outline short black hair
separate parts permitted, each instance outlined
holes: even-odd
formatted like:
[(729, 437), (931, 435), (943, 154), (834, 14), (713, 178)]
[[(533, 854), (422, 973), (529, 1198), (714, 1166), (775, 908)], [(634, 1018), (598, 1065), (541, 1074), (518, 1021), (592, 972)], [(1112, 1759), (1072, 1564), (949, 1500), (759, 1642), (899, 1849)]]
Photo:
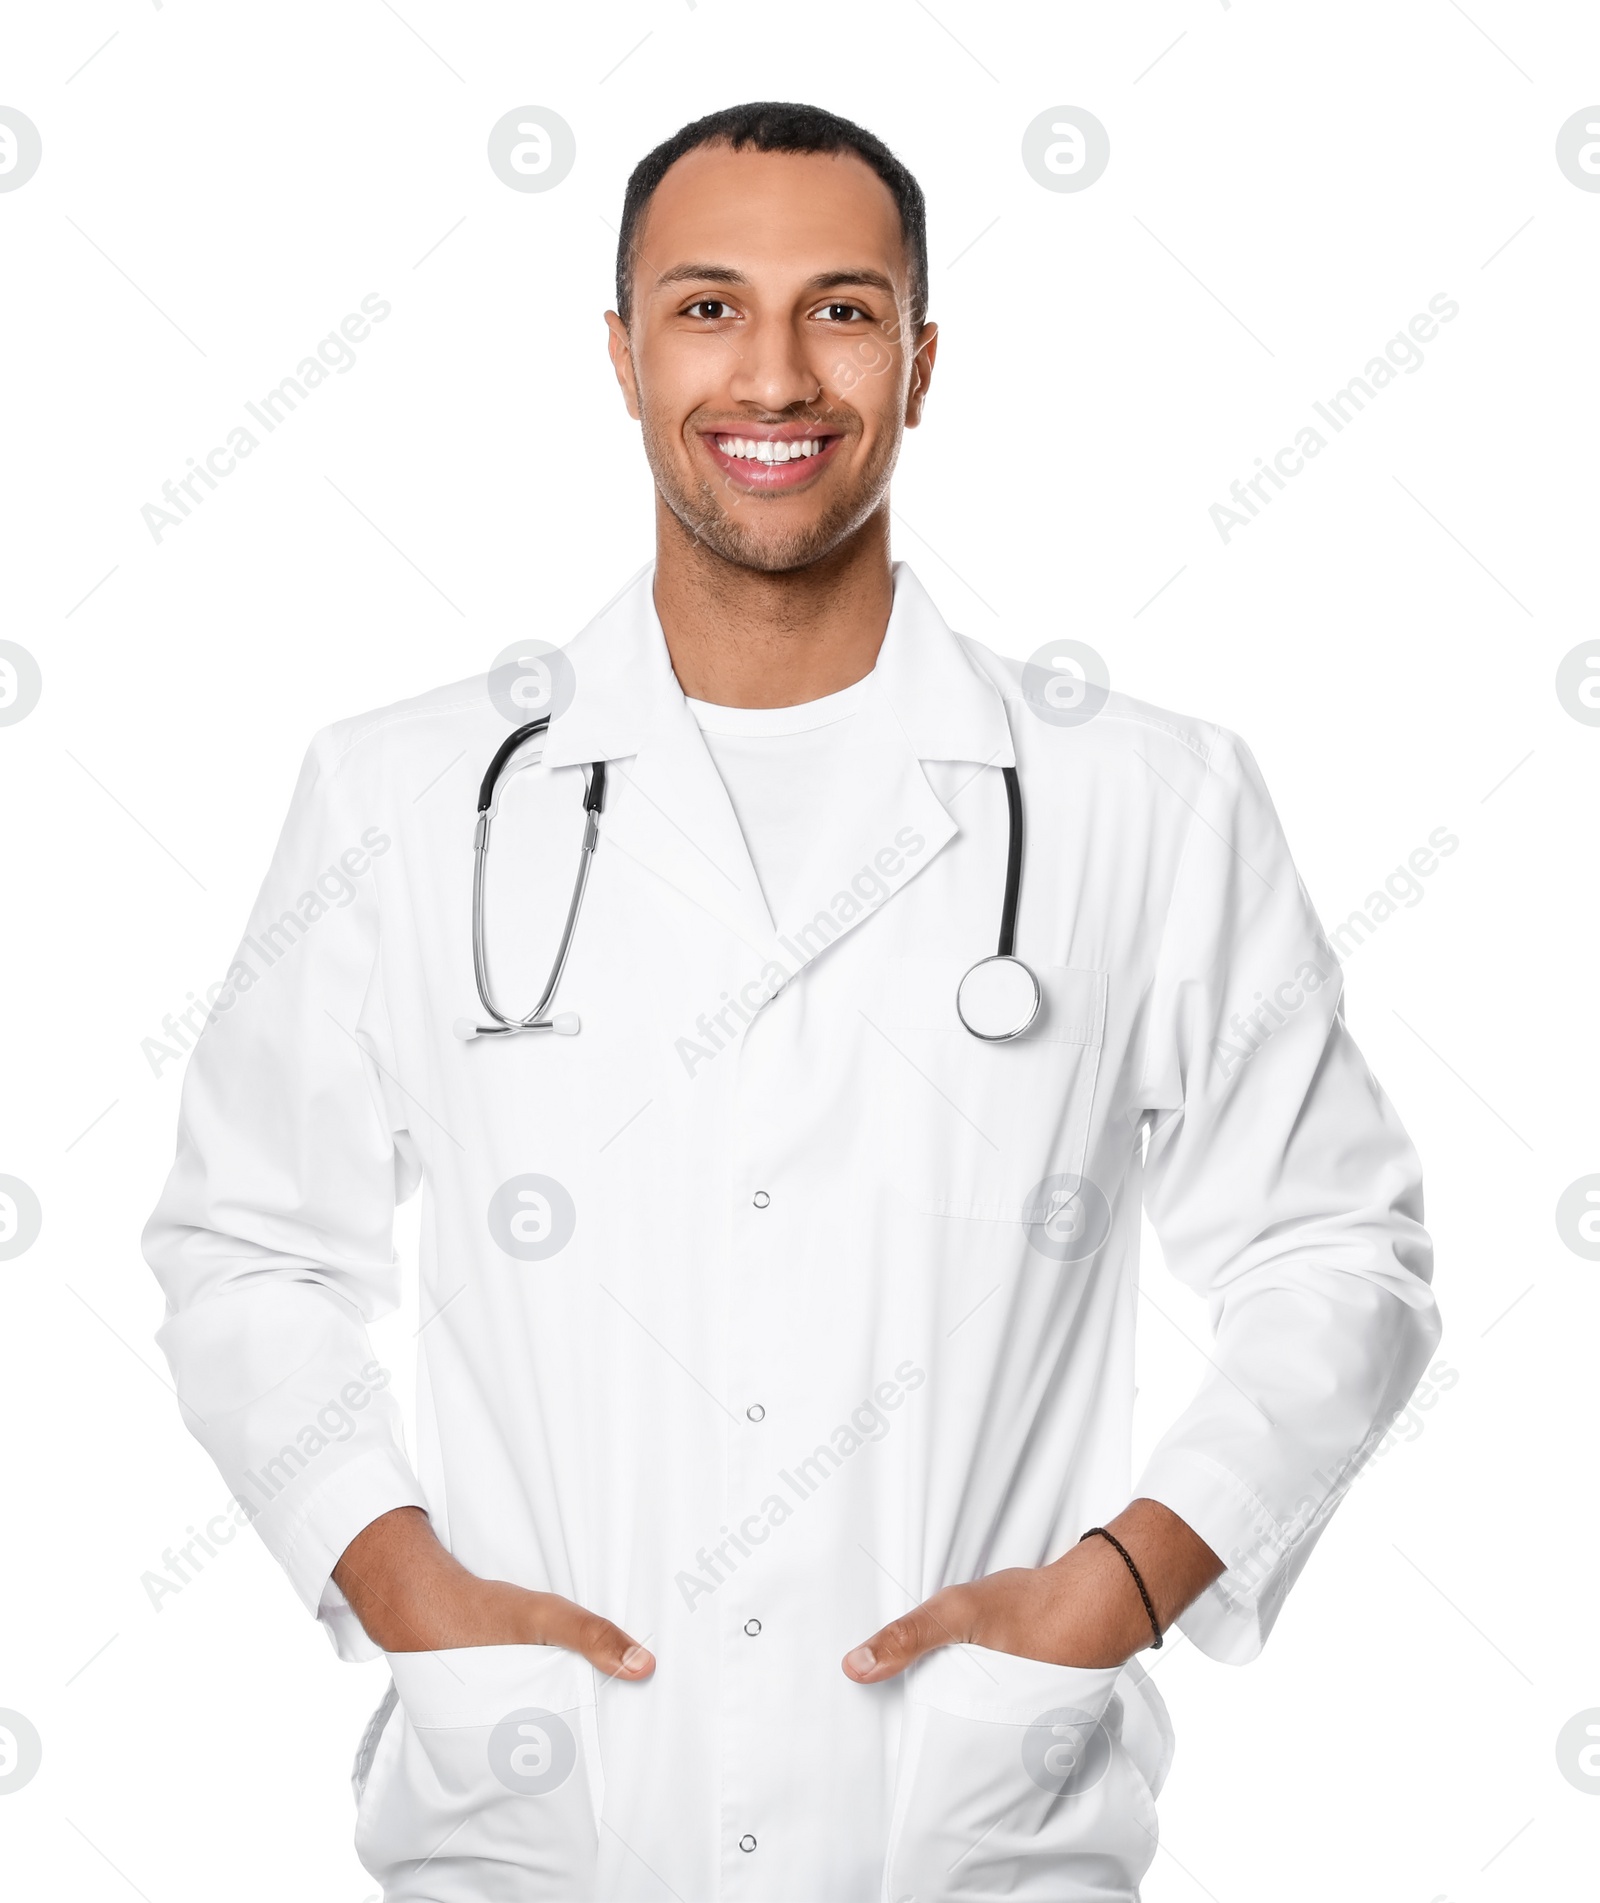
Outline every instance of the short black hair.
[(651, 151), (635, 166), (626, 187), (617, 255), (616, 286), (617, 310), (625, 324), (631, 320), (632, 263), (638, 229), (649, 203), (669, 168), (687, 153), (706, 145), (725, 143), (735, 150), (752, 149), (765, 153), (855, 153), (882, 179), (896, 202), (909, 266), (909, 293), (913, 330), (919, 329), (927, 317), (928, 275), (925, 196), (916, 179), (880, 139), (855, 123), (818, 107), (791, 102), (757, 102), (726, 108), (688, 124)]

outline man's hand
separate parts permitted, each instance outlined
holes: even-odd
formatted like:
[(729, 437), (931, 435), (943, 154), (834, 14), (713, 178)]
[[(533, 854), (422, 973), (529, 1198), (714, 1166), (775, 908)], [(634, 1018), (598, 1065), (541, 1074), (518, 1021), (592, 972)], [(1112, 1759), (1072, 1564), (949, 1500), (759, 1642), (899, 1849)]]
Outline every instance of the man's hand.
[(558, 1595), (522, 1589), (506, 1582), (482, 1579), (462, 1567), (438, 1541), (423, 1510), (411, 1506), (389, 1512), (367, 1526), (345, 1550), (332, 1575), (373, 1642), (388, 1652), (429, 1651), (510, 1644), (552, 1644), (574, 1651), (614, 1678), (638, 1680), (654, 1671), (654, 1657), (607, 1620)]
[[(1119, 1665), (1152, 1640), (1151, 1624), (1137, 1586), (1124, 1560), (1106, 1539), (1085, 1539), (1047, 1567), (1006, 1569), (969, 1584), (945, 1588), (847, 1654), (842, 1669), (857, 1682), (876, 1683), (897, 1675), (927, 1651), (953, 1643), (971, 1643), (1049, 1663), (1093, 1668)], [(1176, 1515), (1153, 1500), (1138, 1499), (1107, 1525), (1133, 1558), (1151, 1596), (1162, 1631), (1225, 1569), (1222, 1560)]]

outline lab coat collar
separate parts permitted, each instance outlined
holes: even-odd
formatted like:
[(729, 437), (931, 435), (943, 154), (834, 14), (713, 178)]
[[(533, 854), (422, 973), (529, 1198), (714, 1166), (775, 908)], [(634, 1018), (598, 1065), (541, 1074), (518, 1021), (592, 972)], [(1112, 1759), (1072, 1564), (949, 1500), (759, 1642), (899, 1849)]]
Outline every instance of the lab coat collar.
[[(648, 866), (721, 922), (761, 958), (793, 971), (871, 912), (849, 901), (850, 883), (866, 872), (868, 886), (890, 897), (958, 833), (959, 826), (929, 785), (922, 761), (950, 760), (997, 766), (1014, 764), (1009, 725), (999, 692), (968, 656), (908, 567), (896, 563), (891, 615), (861, 718), (869, 765), (820, 821), (816, 848), (799, 884), (795, 917), (775, 920), (770, 913), (730, 800), (674, 672), (652, 598), (653, 564), (642, 570), (566, 649), (576, 687), (571, 706), (553, 720), (542, 758), (549, 768), (602, 760), (611, 762), (603, 830), (608, 843)], [(903, 832), (920, 843), (904, 863), (893, 842)], [(882, 854), (896, 870), (885, 875)]]
[[(623, 759), (642, 751), (648, 737), (676, 727), (675, 712), (687, 713), (652, 599), (654, 563), (644, 566), (565, 648), (576, 683), (573, 704), (552, 723), (543, 757), (549, 766)], [(968, 655), (907, 563), (893, 563), (894, 603), (873, 674), (915, 758), (1003, 766), (1015, 764), (1008, 721), (999, 692)]]

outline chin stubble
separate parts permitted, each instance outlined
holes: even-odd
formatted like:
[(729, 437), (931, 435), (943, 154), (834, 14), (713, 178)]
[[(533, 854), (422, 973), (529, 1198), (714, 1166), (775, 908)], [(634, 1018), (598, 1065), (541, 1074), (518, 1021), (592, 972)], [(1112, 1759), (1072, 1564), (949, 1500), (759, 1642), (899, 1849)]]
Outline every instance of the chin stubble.
[(761, 497), (738, 497), (731, 508), (713, 484), (700, 480), (687, 487), (679, 478), (669, 443), (646, 419), (642, 424), (643, 445), (657, 487), (674, 516), (697, 542), (733, 565), (774, 573), (810, 566), (834, 551), (875, 511), (881, 499), (897, 444), (887, 438), (876, 464), (864, 471), (855, 492), (839, 497), (820, 519), (803, 531), (775, 538), (755, 531), (736, 510), (761, 507)]

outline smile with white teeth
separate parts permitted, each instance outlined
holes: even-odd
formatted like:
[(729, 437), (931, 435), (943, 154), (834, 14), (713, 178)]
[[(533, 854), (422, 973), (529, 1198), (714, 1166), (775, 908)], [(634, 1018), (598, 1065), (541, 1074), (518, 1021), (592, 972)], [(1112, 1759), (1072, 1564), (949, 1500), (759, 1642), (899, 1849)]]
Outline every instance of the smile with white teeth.
[(807, 438), (787, 440), (765, 439), (746, 439), (729, 436), (717, 436), (715, 440), (719, 450), (725, 455), (733, 458), (757, 460), (764, 463), (781, 463), (817, 456), (830, 438)]

